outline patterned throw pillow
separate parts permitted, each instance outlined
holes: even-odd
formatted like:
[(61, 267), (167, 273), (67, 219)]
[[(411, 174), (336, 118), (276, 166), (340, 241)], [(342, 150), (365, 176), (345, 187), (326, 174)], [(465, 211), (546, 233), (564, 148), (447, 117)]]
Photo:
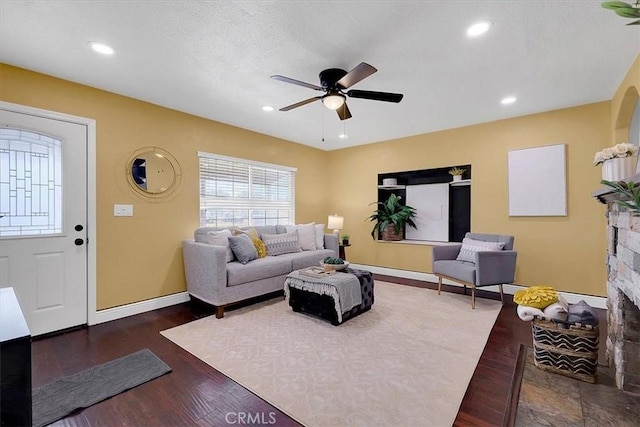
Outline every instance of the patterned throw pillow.
[(475, 263), (475, 253), (482, 251), (499, 251), (503, 250), (504, 246), (504, 242), (489, 242), (476, 240), (469, 238), (464, 238), (462, 242), (462, 246), (460, 251), (456, 259), (460, 261), (465, 261)]
[(282, 255), (282, 254), (298, 252), (300, 250), (297, 230), (292, 232), (272, 235), (270, 234), (263, 234), (262, 239), (266, 246), (268, 255), (273, 256)]
[(266, 257), (267, 255), (267, 249), (265, 244), (261, 239), (255, 238), (252, 241), (258, 255), (258, 258)]
[(250, 237), (245, 234), (239, 234), (241, 235), (229, 237), (229, 244), (237, 260), (242, 264), (246, 264), (250, 261), (258, 258), (257, 252)]

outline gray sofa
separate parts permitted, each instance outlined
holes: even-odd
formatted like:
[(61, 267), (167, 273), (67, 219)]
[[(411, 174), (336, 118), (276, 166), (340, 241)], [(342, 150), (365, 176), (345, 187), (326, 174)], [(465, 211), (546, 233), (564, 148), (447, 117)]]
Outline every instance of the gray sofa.
[[(338, 236), (331, 234), (324, 234), (324, 249), (297, 252), (275, 256), (268, 256), (251, 261), (244, 265), (236, 261), (226, 263), (226, 247), (209, 244), (208, 232), (220, 230), (216, 228), (204, 227), (194, 231), (194, 240), (183, 241), (183, 255), (188, 292), (191, 296), (216, 307), (216, 318), (223, 318), (225, 306), (252, 298), (283, 290), (285, 278), (291, 271), (315, 265), (328, 256), (338, 257)], [(254, 226), (260, 235), (267, 234), (281, 234), (286, 232), (285, 226)]]

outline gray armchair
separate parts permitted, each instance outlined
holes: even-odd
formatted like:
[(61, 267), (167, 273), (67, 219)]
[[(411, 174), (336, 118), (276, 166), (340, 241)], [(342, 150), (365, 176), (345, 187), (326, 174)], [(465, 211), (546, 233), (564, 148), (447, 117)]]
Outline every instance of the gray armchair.
[(494, 285), (499, 285), (501, 302), (503, 299), (503, 285), (514, 282), (517, 252), (513, 250), (514, 236), (488, 234), (466, 233), (465, 238), (487, 242), (504, 242), (503, 250), (495, 251), (479, 251), (474, 253), (474, 262), (457, 260), (462, 244), (458, 244), (433, 247), (433, 262), (432, 266), (433, 272), (438, 278), (438, 294), (440, 294), (443, 278), (464, 284), (465, 295), (467, 286), (472, 287), (472, 308), (475, 308), (475, 288)]

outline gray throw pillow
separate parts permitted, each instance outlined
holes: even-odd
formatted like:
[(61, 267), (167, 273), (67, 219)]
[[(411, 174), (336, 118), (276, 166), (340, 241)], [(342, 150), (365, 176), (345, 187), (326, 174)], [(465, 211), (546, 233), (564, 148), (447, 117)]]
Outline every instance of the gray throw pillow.
[(228, 238), (231, 249), (236, 258), (239, 262), (246, 265), (249, 261), (257, 259), (258, 255), (254, 245), (249, 236), (245, 234), (241, 234), (237, 236), (233, 236)]

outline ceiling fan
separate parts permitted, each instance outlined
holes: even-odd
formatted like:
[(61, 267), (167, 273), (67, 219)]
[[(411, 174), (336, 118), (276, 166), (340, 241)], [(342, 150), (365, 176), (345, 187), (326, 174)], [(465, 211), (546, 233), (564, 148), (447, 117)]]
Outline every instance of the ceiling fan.
[[(620, 1), (606, 1), (601, 4), (602, 7), (608, 9), (612, 10), (618, 15), (622, 17), (629, 18), (640, 18), (640, 1), (635, 1), (635, 5)], [(640, 25), (640, 19), (627, 24), (628, 25)]]
[(316, 101), (320, 99), (328, 109), (335, 110), (342, 121), (351, 118), (352, 116), (346, 103), (346, 97), (398, 103), (402, 100), (404, 94), (361, 90), (352, 90), (344, 91), (369, 76), (377, 72), (377, 68), (363, 62), (348, 72), (342, 69), (332, 68), (321, 71), (319, 75), (320, 81), (320, 86), (308, 83), (279, 75), (273, 75), (271, 78), (287, 83), (294, 84), (326, 93), (324, 95), (313, 97), (282, 108), (279, 111), (288, 111)]

